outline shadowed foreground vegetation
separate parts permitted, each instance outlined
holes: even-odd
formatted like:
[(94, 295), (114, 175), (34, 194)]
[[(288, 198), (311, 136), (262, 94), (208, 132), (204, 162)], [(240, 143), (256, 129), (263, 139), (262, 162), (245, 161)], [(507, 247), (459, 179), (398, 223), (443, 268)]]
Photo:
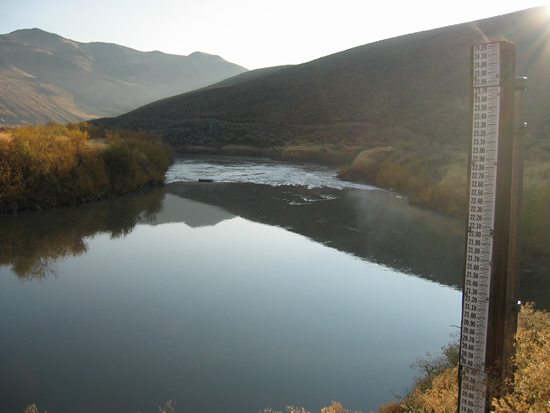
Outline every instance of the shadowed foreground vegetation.
[[(491, 411), (505, 413), (550, 412), (550, 314), (545, 311), (535, 310), (533, 302), (522, 306), (518, 319), (518, 328), (515, 339), (515, 346), (516, 352), (513, 362), (515, 369), (513, 382), (507, 383), (504, 395), (491, 401)], [(443, 348), (443, 356), (425, 359), (419, 358), (413, 366), (420, 370), (422, 374), (417, 379), (410, 393), (397, 401), (380, 406), (380, 413), (423, 412), (452, 413), (457, 412), (458, 394), (458, 342), (454, 342)]]
[(12, 212), (21, 209), (38, 209), (56, 206), (82, 203), (136, 190), (146, 186), (157, 185), (164, 183), (164, 175), (171, 162), (171, 151), (167, 145), (162, 144), (150, 135), (139, 132), (133, 133), (119, 131), (108, 133), (100, 129), (84, 124), (57, 125), (52, 123), (44, 126), (21, 127), (10, 130), (6, 129), (0, 132), (0, 211)]

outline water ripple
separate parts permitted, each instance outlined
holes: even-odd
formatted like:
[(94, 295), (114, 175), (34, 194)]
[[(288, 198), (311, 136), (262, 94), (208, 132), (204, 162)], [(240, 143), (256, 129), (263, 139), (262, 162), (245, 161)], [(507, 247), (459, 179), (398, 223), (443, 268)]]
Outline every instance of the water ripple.
[(344, 181), (337, 178), (338, 169), (316, 164), (298, 164), (259, 159), (224, 157), (187, 157), (177, 159), (166, 173), (166, 182), (195, 182), (201, 179), (210, 179), (217, 182), (227, 182), (250, 183), (278, 186), (286, 185), (306, 187), (310, 189), (327, 187), (337, 189), (351, 188), (366, 189), (376, 189), (372, 186)]

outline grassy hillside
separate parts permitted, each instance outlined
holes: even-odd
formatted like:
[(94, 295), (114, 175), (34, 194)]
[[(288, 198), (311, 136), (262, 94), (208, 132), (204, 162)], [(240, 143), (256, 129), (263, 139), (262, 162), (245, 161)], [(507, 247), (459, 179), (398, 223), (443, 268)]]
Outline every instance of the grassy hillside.
[[(541, 7), (489, 19), (409, 35), (365, 45), (297, 66), (289, 67), (242, 82), (228, 82), (158, 101), (116, 118), (99, 120), (105, 126), (147, 130), (159, 135), (177, 150), (184, 152), (244, 153), (298, 160), (330, 162), (348, 166), (342, 173), (342, 178), (361, 180), (411, 193), (417, 188), (441, 182), (440, 191), (455, 190), (435, 208), (454, 213), (459, 202), (458, 193), (465, 192), (466, 153), (469, 143), (469, 70), (471, 45), (485, 41), (507, 39), (517, 44), (517, 74), (529, 77), (526, 110), (529, 129), (527, 159), (536, 163), (548, 153), (545, 146), (550, 134), (550, 75), (545, 69), (550, 63), (550, 19)], [(411, 188), (403, 178), (412, 173), (423, 175)], [(415, 201), (421, 204), (432, 202), (435, 197), (426, 192)], [(395, 166), (395, 171), (387, 176), (379, 176), (389, 166)]]
[[(80, 43), (37, 29), (24, 29), (0, 36), (0, 88), (5, 91), (10, 85), (7, 76), (12, 80), (17, 76), (17, 94), (0, 94), (0, 117), (9, 123), (16, 124), (22, 121), (41, 123), (49, 121), (76, 121), (102, 116), (115, 116), (161, 98), (203, 87), (246, 71), (246, 69), (215, 56), (197, 52), (187, 56), (171, 55), (159, 52), (142, 52), (114, 44), (102, 43)], [(58, 113), (51, 109), (56, 106)]]
[(117, 118), (101, 122), (156, 131), (177, 147), (196, 145), (221, 147), (230, 144), (246, 144), (271, 147), (298, 143), (326, 143), (365, 147), (372, 147), (404, 140), (455, 148), (465, 148), (468, 135), (468, 116), (470, 45), (492, 39), (506, 39), (518, 43), (518, 74), (529, 77), (530, 83), (538, 85), (528, 96), (528, 118), (537, 134), (548, 133), (548, 126), (543, 119), (549, 108), (548, 94), (550, 78), (544, 69), (549, 57), (547, 48), (549, 20), (539, 8), (476, 22), (413, 34), (366, 45), (329, 56), (301, 65), (285, 68), (245, 82), (208, 88), (155, 102)]
[[(0, 84), (2, 88), (2, 96), (0, 100), (0, 124), (17, 123), (23, 120), (33, 124), (40, 120), (45, 118), (58, 123), (65, 123), (77, 119), (87, 120), (93, 118), (74, 102), (74, 97), (68, 93), (21, 70), (0, 60)], [(40, 107), (40, 114), (36, 111)]]

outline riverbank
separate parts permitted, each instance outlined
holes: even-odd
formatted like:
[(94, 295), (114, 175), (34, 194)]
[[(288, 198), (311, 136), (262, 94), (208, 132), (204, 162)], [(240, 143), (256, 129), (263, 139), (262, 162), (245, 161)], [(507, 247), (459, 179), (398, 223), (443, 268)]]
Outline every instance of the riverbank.
[(187, 145), (174, 147), (177, 153), (188, 155), (211, 155), (224, 156), (245, 157), (264, 158), (282, 161), (297, 162), (310, 162), (336, 166), (340, 166), (352, 161), (362, 148), (333, 144), (293, 144), (284, 146), (268, 146), (264, 147), (245, 145), (225, 145), (220, 147), (198, 146)]
[[(468, 191), (467, 173), (468, 155), (464, 144), (451, 148), (432, 143), (396, 139), (392, 142), (369, 148), (330, 144), (297, 145), (286, 147), (255, 148), (246, 146), (231, 146), (213, 149), (217, 154), (254, 156), (298, 162), (314, 162), (341, 167), (338, 176), (342, 180), (373, 185), (379, 188), (393, 190), (406, 196), (411, 204), (449, 216), (465, 220), (467, 215)], [(550, 280), (550, 166), (546, 144), (533, 138), (525, 148), (523, 182), (521, 229), (520, 238), (522, 267), (525, 271), (525, 276)], [(192, 154), (205, 148), (193, 147), (189, 148)]]
[[(445, 344), (451, 325), (459, 323), (460, 292), (428, 279), (416, 277), (339, 249), (340, 244), (362, 241), (354, 250), (373, 255), (382, 243), (390, 250), (392, 234), (401, 230), (382, 228), (381, 212), (388, 218), (403, 216), (399, 210), (389, 214), (387, 202), (373, 202), (380, 212), (352, 203), (344, 210), (344, 198), (326, 200), (317, 189), (278, 187), (251, 184), (239, 195), (240, 184), (188, 182), (181, 186), (214, 191), (224, 186), (232, 205), (246, 207), (259, 221), (245, 218), (245, 209), (238, 214), (171, 193), (171, 185), (72, 208), (54, 208), (40, 212), (0, 217), (0, 228), (6, 228), (5, 253), (15, 252), (19, 257), (7, 258), (1, 268), (1, 301), (11, 314), (17, 314), (18, 324), (5, 317), (3, 347), (10, 360), (26, 360), (40, 386), (30, 390), (12, 362), (3, 373), (7, 383), (4, 410), (18, 411), (31, 402), (51, 412), (66, 410), (68, 391), (84, 411), (95, 412), (107, 409), (153, 411), (162, 400), (185, 400), (187, 408), (196, 411), (256, 412), (268, 406), (283, 411), (286, 404), (295, 403), (317, 413), (332, 400), (342, 400), (353, 410), (372, 411), (411, 383), (413, 372), (407, 367), (417, 355)], [(390, 262), (406, 267), (409, 263), (399, 256), (403, 249), (420, 247), (417, 233), (411, 233)], [(394, 198), (408, 208), (406, 203), (387, 191), (361, 191)], [(23, 278), (22, 271), (34, 262), (38, 271)], [(415, 324), (421, 314), (435, 314), (428, 323)], [(39, 331), (40, 343), (27, 337)], [(351, 194), (355, 191), (334, 190), (334, 194)], [(356, 213), (344, 221), (342, 215), (348, 211)], [(201, 395), (215, 393), (213, 402)], [(62, 372), (51, 379), (51, 369)], [(281, 221), (267, 224), (279, 214)], [(303, 225), (313, 232), (300, 232)], [(326, 238), (313, 240), (315, 233)]]
[[(463, 287), (464, 249), (466, 226), (464, 220), (448, 217), (430, 210), (413, 206), (392, 191), (349, 188), (339, 189), (325, 187), (309, 189), (303, 186), (275, 186), (247, 183), (225, 182), (173, 182), (165, 185), (167, 193), (221, 208), (237, 216), (270, 225), (280, 226), (321, 243), (360, 257), (415, 274), (437, 274), (437, 282), (459, 289)], [(520, 298), (523, 302), (535, 301), (543, 308), (550, 308), (550, 282), (538, 273), (524, 269), (520, 286)], [(327, 220), (326, 216), (338, 216), (337, 220)], [(301, 218), (293, 219), (298, 212)], [(427, 249), (426, 245), (438, 245)]]
[[(455, 309), (460, 309), (460, 294), (456, 286), (426, 293), (425, 290), (446, 282), (435, 279), (431, 275), (445, 273), (447, 267), (454, 267), (456, 283), (460, 283), (464, 243), (462, 239), (450, 242), (454, 234), (463, 238), (464, 232), (460, 225), (456, 225), (456, 232), (444, 224), (451, 219), (427, 210), (410, 206), (407, 202), (389, 191), (349, 188), (341, 189), (321, 187), (310, 188), (298, 185), (276, 186), (246, 183), (194, 182), (175, 182), (154, 190), (152, 196), (138, 203), (135, 198), (139, 195), (130, 195), (77, 208), (52, 209), (38, 214), (22, 214), (2, 217), (6, 238), (6, 252), (13, 251), (27, 258), (12, 267), (20, 271), (27, 265), (34, 254), (37, 265), (49, 264), (54, 269), (56, 289), (65, 282), (78, 282), (78, 286), (69, 290), (71, 301), (60, 306), (65, 309), (83, 299), (74, 300), (74, 294), (85, 290), (87, 297), (97, 291), (97, 279), (104, 276), (110, 292), (102, 291), (90, 300), (91, 307), (84, 307), (85, 322), (89, 322), (91, 308), (95, 313), (97, 300), (110, 297), (117, 303), (124, 301), (125, 293), (136, 300), (137, 307), (128, 310), (128, 318), (118, 316), (121, 320), (134, 319), (143, 307), (143, 301), (159, 297), (163, 300), (158, 309), (173, 301), (164, 291), (176, 291), (174, 298), (175, 306), (162, 313), (161, 325), (170, 314), (176, 314), (178, 326), (190, 314), (196, 315), (203, 300), (192, 301), (200, 292), (209, 291), (216, 286), (221, 288), (213, 296), (215, 300), (205, 307), (219, 309), (220, 297), (228, 297), (228, 306), (218, 312), (225, 315), (239, 307), (246, 309), (246, 316), (231, 326), (231, 335), (254, 314), (274, 314), (279, 321), (282, 301), (286, 310), (292, 302), (300, 305), (289, 313), (292, 320), (308, 309), (313, 302), (322, 302), (321, 310), (331, 303), (338, 303), (323, 320), (334, 320), (334, 313), (355, 303), (374, 303), (384, 293), (384, 315), (399, 305), (409, 309), (429, 304), (418, 314), (431, 314), (429, 326), (438, 325), (434, 320), (448, 304), (447, 300), (441, 300), (441, 295), (447, 293), (457, 297)], [(403, 322), (405, 315), (396, 311), (397, 328), (392, 329), (390, 341), (384, 341), (384, 349), (396, 342), (402, 344), (408, 352), (410, 346), (417, 346), (415, 351), (399, 363), (403, 368), (398, 377), (389, 380), (392, 390), (400, 394), (414, 382), (410, 377), (403, 386), (396, 384), (407, 374), (408, 366), (414, 358), (428, 349), (432, 351), (446, 341), (449, 326), (458, 322), (445, 320), (437, 328), (444, 332), (440, 340), (419, 344), (418, 338), (425, 335), (417, 331), (425, 326), (417, 323), (418, 316), (408, 323)], [(375, 328), (375, 320), (382, 316), (378, 310), (369, 311), (363, 308), (356, 308), (339, 320), (354, 320), (359, 313), (362, 321), (353, 325), (352, 333), (339, 330), (336, 334), (326, 336), (326, 330), (342, 325), (342, 321), (328, 325), (324, 321), (320, 322), (320, 340), (308, 345), (306, 349), (308, 353), (319, 343), (329, 343), (327, 351), (355, 341), (350, 335), (357, 330), (357, 325)], [(373, 393), (381, 393), (372, 389), (372, 383), (381, 381), (392, 364), (386, 361), (382, 369), (384, 375), (378, 375), (375, 380), (369, 380), (367, 374), (377, 369), (371, 364), (343, 386), (351, 393), (347, 396), (324, 392), (348, 403), (353, 397), (364, 392), (365, 381)], [(239, 252), (245, 252), (235, 265), (226, 263), (218, 271), (209, 270), (196, 278), (207, 283), (197, 290), (189, 291), (190, 285), (185, 283), (185, 288), (176, 288), (177, 284), (193, 277), (198, 264), (210, 266), (212, 256), (218, 257), (214, 261), (227, 259)], [(290, 274), (290, 284), (277, 289), (261, 285), (257, 292), (254, 287), (267, 271), (287, 257), (290, 250), (298, 252), (296, 260), (273, 272), (273, 280), (280, 280)], [(335, 289), (350, 287), (350, 269), (343, 263), (353, 254), (353, 266), (361, 264), (363, 256), (370, 262), (369, 255), (384, 268), (377, 282), (370, 271), (378, 265), (370, 264), (358, 268), (357, 279), (360, 283), (347, 290), (344, 295), (335, 295)], [(356, 357), (352, 364), (338, 363), (344, 367), (343, 372), (318, 373), (318, 368), (327, 362), (326, 350), (320, 352), (322, 361), (314, 363), (314, 376), (329, 376), (349, 377), (358, 359), (370, 363), (374, 356), (372, 351)], [(336, 278), (314, 300), (303, 306), (304, 294), (324, 283), (319, 270), (328, 265), (334, 270), (327, 272)], [(411, 273), (423, 271), (427, 280), (416, 293), (405, 287), (418, 277), (391, 275), (392, 266)], [(258, 260), (263, 266), (250, 269), (250, 274), (242, 278), (242, 273), (249, 268), (248, 260), (257, 258), (256, 248), (259, 244), (267, 248), (266, 256)], [(299, 335), (285, 334), (280, 343), (273, 337), (269, 342), (284, 347), (290, 337), (303, 337), (303, 325), (312, 326), (311, 318), (300, 324)], [(257, 302), (243, 307), (242, 302), (250, 297), (259, 297), (262, 306), (271, 301), (275, 307), (265, 311), (258, 311)], [(244, 346), (249, 354), (250, 331), (256, 331), (263, 321), (251, 323), (245, 330)], [(21, 307), (36, 303), (60, 303), (58, 295), (53, 298), (33, 297)], [(136, 336), (129, 339), (133, 355), (135, 347), (143, 343), (140, 335), (145, 326), (138, 324)], [(119, 257), (121, 266), (111, 269), (91, 266), (111, 261), (112, 257)], [(33, 320), (23, 322), (26, 330), (34, 331), (38, 328), (31, 322), (41, 325), (51, 325), (52, 321)], [(74, 339), (83, 331), (70, 327), (70, 349), (78, 348), (83, 342), (74, 345)], [(297, 280), (310, 277), (304, 288), (296, 296), (288, 297), (296, 288)], [(57, 409), (38, 397), (27, 397), (26, 400), (33, 401), (53, 412)], [(313, 255), (307, 255), (311, 245), (308, 240), (327, 246)], [(174, 359), (169, 357), (168, 364), (158, 368), (161, 374), (174, 369)], [(79, 283), (86, 273), (91, 275), (91, 288), (85, 288)], [(33, 282), (23, 282), (18, 272), (17, 288), (32, 287)], [(336, 346), (330, 345), (332, 336), (349, 338)], [(370, 337), (384, 337), (384, 333), (377, 334), (371, 330), (366, 343), (357, 346), (363, 348), (371, 341)], [(403, 355), (403, 348), (391, 349), (392, 360)], [(16, 335), (10, 334), (18, 350), (24, 340)], [(169, 267), (147, 267), (156, 259), (159, 264), (169, 262)], [(298, 402), (313, 411), (319, 411), (312, 402)], [(289, 251), (278, 251), (273, 243), (290, 246)], [(46, 290), (53, 290), (45, 277), (39, 277)], [(112, 314), (105, 314), (107, 332), (111, 326)], [(317, 268), (312, 265), (327, 256), (331, 258)], [(183, 400), (182, 394), (168, 393), (167, 397)], [(256, 411), (265, 405), (281, 408), (279, 404), (256, 404)], [(178, 313), (184, 303), (191, 303), (190, 309)], [(283, 402), (297, 402), (292, 396), (284, 396)], [(282, 382), (286, 383), (295, 374), (285, 374)], [(234, 293), (244, 290), (244, 296), (236, 300)], [(150, 317), (150, 303), (146, 308), (144, 320)], [(126, 276), (127, 280), (123, 287), (116, 280)], [(166, 348), (167, 340), (163, 340), (163, 353), (172, 354)], [(239, 246), (242, 241), (254, 237), (250, 244)], [(292, 353), (287, 353), (277, 360), (278, 365)], [(18, 307), (7, 304), (14, 312), (23, 313)], [(275, 258), (272, 264), (265, 265), (267, 256)], [(173, 277), (162, 282), (166, 274), (174, 271)], [(97, 256), (98, 250), (109, 252), (105, 257)], [(63, 320), (56, 320), (58, 336)], [(143, 375), (149, 377), (160, 377), (159, 372)], [(366, 405), (354, 401), (351, 405), (359, 408)], [(290, 236), (289, 240), (279, 242), (283, 234)], [(117, 371), (126, 371), (128, 366), (117, 366)], [(224, 377), (219, 373), (212, 373), (209, 378)], [(406, 292), (389, 305), (401, 290)], [(146, 330), (159, 326), (157, 319)], [(140, 408), (152, 411), (151, 407), (141, 403)], [(5, 296), (12, 297), (15, 293), (6, 289)], [(194, 263), (199, 252), (206, 255)], [(350, 299), (350, 294), (357, 292), (357, 300)], [(113, 336), (98, 332), (94, 337)], [(452, 261), (447, 254), (453, 253), (458, 256)], [(308, 248), (302, 249), (294, 243), (303, 243)], [(51, 343), (52, 338), (47, 336), (41, 341)], [(84, 261), (81, 266), (75, 266), (76, 259)], [(336, 249), (346, 254), (333, 256)], [(102, 308), (110, 306), (107, 300), (102, 302)], [(406, 331), (407, 325), (412, 325), (415, 331)], [(228, 276), (229, 269), (236, 269), (235, 274)], [(142, 291), (134, 290), (147, 282)], [(208, 320), (215, 318), (208, 309)], [(231, 231), (222, 236), (223, 227)], [(214, 342), (203, 337), (199, 342)], [(310, 382), (312, 377), (307, 377), (300, 382)], [(76, 306), (71, 308), (71, 313), (78, 313)], [(306, 169), (303, 175), (308, 176), (311, 169)], [(290, 232), (302, 235), (301, 237), (291, 236)], [(82, 325), (81, 320), (75, 320), (75, 325)], [(337, 389), (333, 382), (329, 391)], [(393, 399), (390, 394), (382, 402)], [(182, 300), (181, 295), (186, 293), (190, 295)], [(214, 331), (214, 329), (204, 329), (201, 321), (201, 330)], [(243, 162), (243, 168), (249, 169), (249, 165)], [(4, 263), (16, 263), (11, 258)], [(369, 319), (369, 314), (375, 314), (375, 319)], [(191, 385), (197, 385), (196, 375)], [(108, 239), (116, 241), (107, 246)], [(224, 325), (228, 325), (226, 318), (222, 317)], [(94, 348), (98, 349), (98, 343), (92, 343)], [(123, 336), (128, 338), (128, 333), (124, 330)], [(215, 353), (207, 359), (217, 358)], [(212, 248), (218, 243), (221, 249)], [(234, 353), (230, 352), (231, 359), (235, 359)], [(41, 229), (41, 223), (49, 226)], [(177, 388), (189, 388), (179, 384)], [(230, 285), (237, 287), (228, 291)], [(380, 282), (389, 282), (381, 287)], [(269, 369), (270, 378), (274, 369)], [(212, 278), (219, 273), (219, 279)], [(444, 301), (435, 305), (436, 300)], [(173, 256), (166, 254), (172, 250)], [(117, 293), (112, 293), (114, 285)], [(20, 296), (15, 303), (20, 304)], [(225, 345), (229, 340), (221, 340)], [(212, 388), (210, 378), (208, 388)], [(190, 359), (197, 360), (194, 354)]]
[[(547, 338), (550, 334), (550, 314), (541, 310), (536, 310), (533, 302), (523, 305), (518, 316), (518, 326), (514, 344), (515, 348), (513, 380), (505, 385), (501, 394), (489, 401), (492, 412), (506, 413), (513, 412), (548, 412), (550, 396), (550, 344)], [(413, 366), (419, 368), (421, 374), (417, 378), (411, 391), (399, 400), (380, 406), (380, 413), (424, 412), (453, 413), (457, 411), (459, 390), (458, 385), (458, 370), (459, 348), (457, 341), (442, 348), (443, 355), (436, 357), (429, 354), (427, 359), (420, 357)]]
[[(192, 147), (189, 152), (194, 154), (206, 152), (211, 155), (244, 156), (299, 162), (314, 162), (327, 165), (340, 166), (338, 177), (342, 180), (370, 185), (397, 192), (406, 197), (411, 204), (444, 215), (465, 220), (467, 212), (467, 153), (462, 150), (451, 151), (436, 147), (424, 148), (422, 157), (418, 147), (413, 147), (405, 142), (395, 142), (390, 146), (376, 147), (371, 149), (351, 148), (335, 145), (301, 145), (285, 148), (274, 148), (228, 147), (216, 148)], [(550, 166), (538, 145), (526, 150), (523, 184), (523, 200), (520, 238), (522, 267), (526, 278), (546, 280), (550, 283), (550, 174), (548, 170)]]
[(90, 127), (86, 124), (73, 124), (65, 125), (49, 124), (40, 126), (26, 126), (0, 132), (0, 213), (13, 213), (24, 210), (35, 210), (66, 205), (76, 205), (134, 191), (144, 187), (164, 184), (165, 174), (172, 160), (170, 147), (162, 144), (153, 137), (142, 133), (127, 133), (123, 131), (108, 133)]

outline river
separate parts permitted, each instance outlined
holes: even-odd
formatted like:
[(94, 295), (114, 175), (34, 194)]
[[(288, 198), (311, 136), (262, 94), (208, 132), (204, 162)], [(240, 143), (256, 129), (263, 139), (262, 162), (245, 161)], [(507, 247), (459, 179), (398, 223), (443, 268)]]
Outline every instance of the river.
[(0, 388), (0, 411), (22, 412), (30, 402), (49, 412), (154, 412), (169, 400), (176, 401), (176, 412), (256, 412), (268, 407), (284, 411), (286, 405), (302, 406), (313, 413), (337, 400), (349, 409), (368, 412), (408, 391), (416, 373), (408, 366), (428, 351), (437, 353), (460, 324), (464, 223), (410, 205), (399, 194), (337, 180), (335, 170), (324, 166), (288, 164), (263, 160), (196, 157), (178, 159), (167, 173), (167, 186), (82, 206), (0, 216), (3, 241), (0, 247)]

